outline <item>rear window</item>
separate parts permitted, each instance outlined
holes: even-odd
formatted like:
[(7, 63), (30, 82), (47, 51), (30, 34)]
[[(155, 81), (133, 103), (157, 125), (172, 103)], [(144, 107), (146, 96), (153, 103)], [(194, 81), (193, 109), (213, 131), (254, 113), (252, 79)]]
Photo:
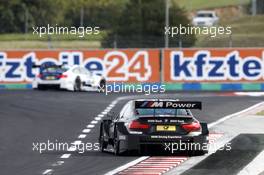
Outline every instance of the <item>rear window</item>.
[(68, 69), (67, 68), (53, 67), (46, 67), (48, 68), (44, 68), (42, 71), (42, 73), (62, 73), (67, 71)]
[(214, 16), (210, 13), (201, 13), (197, 14), (197, 17), (212, 17)]
[(185, 109), (170, 109), (166, 108), (150, 109), (142, 108), (139, 108), (135, 109), (135, 111), (136, 115), (143, 116), (151, 116), (149, 115), (154, 116), (154, 115), (157, 116), (183, 116), (187, 117), (192, 115), (191, 114), (189, 110)]

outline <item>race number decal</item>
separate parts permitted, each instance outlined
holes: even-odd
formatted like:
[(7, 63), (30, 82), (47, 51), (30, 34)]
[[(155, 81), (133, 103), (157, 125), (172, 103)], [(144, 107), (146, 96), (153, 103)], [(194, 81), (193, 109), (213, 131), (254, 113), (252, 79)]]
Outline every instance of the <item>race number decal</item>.
[(144, 81), (148, 80), (151, 75), (151, 69), (149, 65), (149, 60), (148, 53), (143, 51), (139, 52), (137, 52), (133, 57), (129, 63), (129, 67), (128, 73), (129, 71), (129, 76), (135, 76), (138, 81)]
[(130, 60), (128, 59), (127, 55), (122, 52), (117, 51), (113, 51), (106, 54), (104, 60), (106, 68), (106, 75), (110, 81), (127, 81), (129, 76), (130, 77), (135, 77), (137, 81), (146, 81), (150, 78), (151, 74), (151, 68), (149, 64), (149, 60), (148, 53), (144, 51), (140, 51), (136, 52)]
[(126, 81), (128, 80), (127, 69), (128, 59), (126, 55), (122, 52), (116, 51), (111, 52), (107, 53), (104, 60), (106, 69), (106, 75), (108, 78), (108, 80), (112, 81), (116, 80), (117, 81)]

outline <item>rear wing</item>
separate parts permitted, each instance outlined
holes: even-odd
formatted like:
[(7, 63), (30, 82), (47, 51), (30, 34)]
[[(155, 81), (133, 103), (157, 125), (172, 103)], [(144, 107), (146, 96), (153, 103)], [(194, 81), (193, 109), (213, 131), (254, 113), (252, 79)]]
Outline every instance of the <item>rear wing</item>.
[(63, 65), (48, 64), (44, 64), (38, 65), (34, 64), (33, 63), (32, 68), (48, 68), (49, 67), (60, 68), (65, 65), (61, 64)]
[(135, 101), (135, 108), (142, 108), (157, 109), (161, 108), (176, 109), (197, 109), (201, 110), (202, 108), (202, 102), (196, 101)]
[(32, 67), (33, 68), (40, 68), (42, 66), (40, 65), (33, 64)]

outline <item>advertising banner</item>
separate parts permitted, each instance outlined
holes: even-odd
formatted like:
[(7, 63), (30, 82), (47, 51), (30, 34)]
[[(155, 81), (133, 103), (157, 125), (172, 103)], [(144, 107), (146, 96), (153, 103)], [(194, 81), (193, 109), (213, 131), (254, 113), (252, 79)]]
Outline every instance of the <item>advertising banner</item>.
[[(31, 82), (38, 73), (39, 70), (31, 67), (35, 64), (38, 65), (50, 62), (59, 65), (63, 64), (72, 65), (76, 64), (85, 66), (89, 70), (104, 75), (108, 82), (120, 82), (136, 84), (143, 83), (161, 83), (165, 84), (167, 90), (253, 90), (264, 90), (264, 48), (240, 48), (204, 49), (191, 49), (167, 49), (163, 50), (157, 49), (145, 49), (105, 50), (36, 50), (4, 51), (0, 52), (0, 88), (31, 88)], [(23, 84), (22, 87), (17, 85)]]
[(193, 49), (169, 50), (164, 50), (163, 71), (163, 78), (164, 82), (175, 83), (188, 83), (192, 82), (203, 83), (203, 82), (212, 83), (216, 82), (221, 83), (260, 83), (264, 81), (264, 49), (258, 48), (253, 48), (249, 49), (243, 48), (233, 48), (228, 49)]
[(68, 65), (83, 65), (89, 70), (104, 75), (109, 82), (127, 82), (131, 83), (140, 82), (160, 82), (160, 50), (133, 50), (128, 49), (128, 50), (57, 50), (14, 51), (0, 51), (0, 84), (7, 83), (30, 83), (40, 70), (32, 68), (33, 64), (39, 65), (51, 62), (57, 65), (65, 64)]

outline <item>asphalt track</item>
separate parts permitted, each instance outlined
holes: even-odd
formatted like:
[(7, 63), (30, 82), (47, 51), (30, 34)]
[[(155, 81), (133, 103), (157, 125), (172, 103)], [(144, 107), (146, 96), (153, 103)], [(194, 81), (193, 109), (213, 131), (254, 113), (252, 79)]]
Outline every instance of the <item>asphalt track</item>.
[[(26, 90), (8, 91), (0, 90), (0, 175), (31, 175), (42, 174), (44, 170), (48, 168), (57, 161), (62, 152), (48, 152), (40, 154), (36, 151), (32, 151), (32, 142), (47, 142), (47, 140), (63, 142), (73, 142), (90, 121), (97, 115), (116, 98), (121, 96), (132, 95), (130, 94), (111, 94), (107, 96), (103, 94), (84, 92), (76, 93), (61, 91), (40, 91)], [(215, 93), (172, 93), (163, 95), (164, 98), (177, 98), (187, 100), (199, 100), (203, 102), (203, 110), (195, 113), (196, 117), (200, 120), (210, 123), (224, 116), (241, 110), (264, 100), (264, 97), (225, 96), (221, 96)], [(113, 169), (137, 158), (132, 156), (126, 156), (116, 157), (110, 153), (90, 152), (86, 152), (82, 154), (75, 154), (65, 161), (63, 165), (54, 167), (54, 174), (59, 175), (72, 175), (103, 174)], [(83, 141), (93, 143), (97, 142), (99, 130), (98, 123), (96, 126)], [(118, 111), (127, 100), (123, 100), (114, 107), (113, 111)], [(151, 94), (150, 98), (156, 96)]]
[(202, 175), (207, 174), (205, 175), (224, 174), (235, 175), (239, 173), (239, 171), (254, 159), (264, 148), (264, 135), (262, 134), (241, 134), (236, 137), (230, 142), (231, 144), (232, 149), (229, 151), (223, 150), (219, 150), (214, 154), (211, 155), (193, 167), (182, 174), (183, 175)]

